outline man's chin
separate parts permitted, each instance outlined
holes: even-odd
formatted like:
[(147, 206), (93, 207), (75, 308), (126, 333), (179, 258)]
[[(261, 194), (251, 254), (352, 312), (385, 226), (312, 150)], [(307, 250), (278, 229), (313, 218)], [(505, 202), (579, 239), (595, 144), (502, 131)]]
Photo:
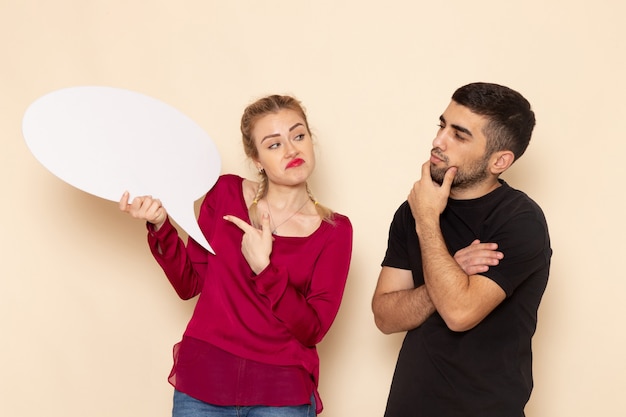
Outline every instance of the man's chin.
[(431, 167), (431, 179), (436, 183), (440, 185), (443, 183), (443, 180), (445, 176), (445, 170), (437, 169)]

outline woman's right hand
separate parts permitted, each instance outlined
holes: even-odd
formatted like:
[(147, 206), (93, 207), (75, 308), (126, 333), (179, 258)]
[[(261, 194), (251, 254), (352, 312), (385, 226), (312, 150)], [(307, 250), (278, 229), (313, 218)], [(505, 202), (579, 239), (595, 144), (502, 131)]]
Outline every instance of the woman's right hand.
[(127, 190), (122, 196), (119, 203), (119, 207), (121, 211), (130, 214), (133, 218), (142, 219), (154, 225), (155, 231), (160, 229), (167, 217), (167, 213), (160, 200), (152, 198), (151, 196), (143, 196), (135, 197), (130, 204), (129, 201), (129, 193)]
[(270, 226), (269, 215), (263, 212), (261, 224), (261, 230), (257, 229), (243, 220), (233, 215), (225, 215), (224, 219), (234, 224), (241, 229), (244, 233), (241, 246), (243, 255), (253, 272), (258, 275), (261, 272), (269, 265), (273, 244), (273, 239)]

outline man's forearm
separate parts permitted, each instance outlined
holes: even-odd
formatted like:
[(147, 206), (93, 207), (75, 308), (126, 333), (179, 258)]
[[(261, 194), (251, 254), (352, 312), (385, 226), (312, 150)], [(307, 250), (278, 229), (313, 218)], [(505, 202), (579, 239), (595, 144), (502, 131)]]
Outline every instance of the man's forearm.
[(376, 326), (384, 333), (387, 334), (411, 330), (418, 327), (431, 315), (435, 312), (435, 308), (431, 300), (426, 287), (423, 285), (417, 288), (396, 291), (378, 295), (374, 299), (372, 305), (374, 313)]
[(425, 285), (434, 306), (452, 329), (459, 327), (456, 323), (463, 320), (465, 312), (470, 309), (471, 297), (469, 297), (469, 277), (461, 268), (450, 254), (437, 223), (428, 226), (422, 225), (419, 235)]

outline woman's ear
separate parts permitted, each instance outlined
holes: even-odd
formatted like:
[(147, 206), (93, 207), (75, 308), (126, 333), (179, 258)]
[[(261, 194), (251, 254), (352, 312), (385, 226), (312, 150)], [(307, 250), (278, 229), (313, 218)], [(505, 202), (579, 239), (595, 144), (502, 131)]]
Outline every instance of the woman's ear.
[(255, 168), (259, 173), (263, 172), (263, 168), (259, 160), (251, 157), (252, 163), (253, 163)]

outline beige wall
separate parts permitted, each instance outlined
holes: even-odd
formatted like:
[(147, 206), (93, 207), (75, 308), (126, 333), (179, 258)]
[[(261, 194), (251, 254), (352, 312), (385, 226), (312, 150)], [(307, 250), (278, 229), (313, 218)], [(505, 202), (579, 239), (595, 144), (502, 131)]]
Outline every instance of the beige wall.
[(624, 239), (623, 207), (626, 104), (624, 3), (618, 0), (580, 1), (529, 0), (520, 2), (454, 0), (445, 2), (335, 0), (301, 1), (113, 0), (0, 0), (0, 170), (2, 234), (0, 249), (0, 414), (8, 416), (169, 416), (172, 389), (165, 380), (171, 364), (171, 346), (180, 338), (193, 304), (178, 300), (146, 248), (144, 226), (119, 213), (115, 205), (77, 190), (48, 173), (30, 154), (21, 135), (21, 118), (27, 106), (39, 96), (62, 87), (96, 84), (127, 88), (151, 95), (175, 106), (198, 122), (213, 137), (223, 158), (224, 172), (252, 174), (239, 145), (238, 122), (243, 107), (259, 95), (275, 92), (296, 94), (306, 105), (318, 140), (318, 167), (311, 185), (321, 201), (352, 218), (355, 230), (354, 256), (344, 302), (334, 327), (320, 347), (322, 363), (321, 390), (326, 406), (323, 416), (381, 416), (401, 336), (384, 336), (375, 329), (369, 304), (386, 244), (387, 227), (394, 211), (406, 195), (428, 153), (438, 119), (455, 87), (477, 80), (505, 83), (527, 95), (537, 114), (538, 124), (528, 152), (505, 177), (513, 186), (525, 190), (544, 208), (551, 230), (554, 252), (551, 280), (542, 305), (535, 343), (535, 391), (527, 409), (527, 416), (621, 416), (626, 378)]

